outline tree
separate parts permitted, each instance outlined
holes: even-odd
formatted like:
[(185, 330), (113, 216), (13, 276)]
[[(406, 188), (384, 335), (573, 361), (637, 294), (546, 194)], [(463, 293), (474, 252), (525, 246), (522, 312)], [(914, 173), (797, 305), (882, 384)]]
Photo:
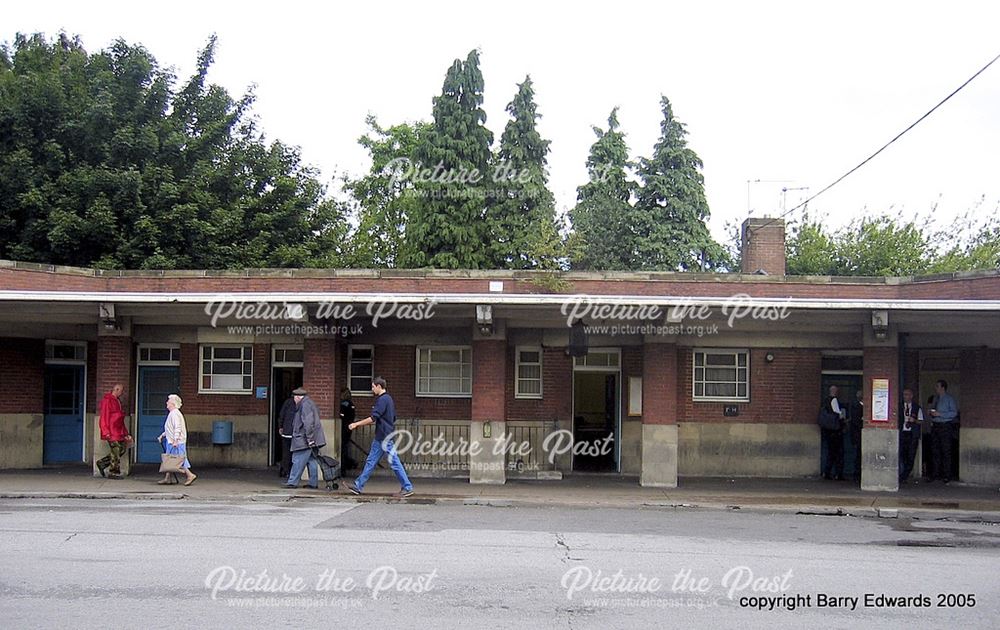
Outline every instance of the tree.
[(358, 227), (352, 239), (352, 261), (356, 266), (372, 268), (391, 268), (397, 266), (404, 248), (406, 227), (409, 219), (420, 200), (414, 193), (413, 179), (404, 176), (413, 165), (415, 151), (430, 130), (430, 124), (425, 122), (397, 124), (387, 129), (381, 127), (374, 116), (368, 116), (367, 123), (371, 132), (359, 138), (359, 143), (369, 151), (373, 162), (369, 173), (357, 179), (345, 179), (345, 187), (357, 202)]
[(235, 100), (222, 88), (206, 82), (216, 43), (214, 36), (200, 53), (195, 74), (175, 93), (173, 74), (160, 68), (148, 50), (119, 40), (106, 50), (89, 55), (78, 39), (61, 35), (51, 43), (42, 35), (16, 36), (12, 51), (4, 46), (0, 60), (0, 256), (22, 260), (113, 268), (212, 268), (336, 264), (346, 228), (339, 205), (328, 199), (315, 171), (302, 164), (298, 150), (278, 142), (267, 143), (250, 115), (252, 91)]
[(492, 134), (484, 125), (486, 116), (482, 108), (484, 83), (480, 69), (478, 51), (472, 50), (464, 63), (457, 58), (447, 72), (441, 94), (433, 99), (433, 125), (416, 149), (416, 170), (429, 172), (431, 177), (420, 177), (414, 189), (421, 202), (414, 205), (406, 227), (406, 246), (402, 262), (410, 267), (459, 268), (479, 269), (490, 265), (485, 219), (484, 202), (490, 173)]
[[(977, 210), (960, 217), (946, 228), (932, 235), (931, 240), (937, 243), (949, 244), (929, 265), (929, 273), (949, 273), (963, 271), (995, 269), (1000, 268), (1000, 218), (998, 214), (1000, 207), (995, 207), (992, 212), (981, 213)], [(976, 219), (982, 215), (983, 219)]]
[(922, 230), (912, 222), (900, 224), (888, 216), (863, 217), (854, 221), (840, 234), (835, 248), (840, 275), (861, 276), (902, 276), (926, 273), (928, 266), (929, 244)]
[(711, 236), (705, 223), (710, 213), (704, 190), (704, 180), (700, 171), (703, 165), (701, 159), (687, 146), (685, 126), (675, 119), (669, 99), (663, 95), (661, 102), (663, 117), (661, 124), (661, 136), (656, 144), (651, 158), (640, 158), (638, 172), (641, 183), (633, 215), (638, 220), (632, 228), (638, 233), (636, 269), (686, 271), (725, 266), (725, 251)]
[(491, 265), (496, 268), (513, 269), (556, 269), (561, 255), (561, 241), (555, 219), (555, 200), (547, 185), (546, 165), (550, 142), (542, 138), (535, 127), (539, 116), (534, 99), (533, 85), (529, 75), (518, 87), (518, 92), (506, 108), (511, 117), (501, 137), (496, 165), (491, 176), (494, 194), (490, 196), (487, 213), (488, 240), (491, 244)]
[(587, 163), (589, 182), (578, 188), (578, 204), (569, 212), (573, 228), (568, 245), (572, 269), (626, 270), (635, 268), (638, 254), (638, 241), (636, 233), (632, 230), (633, 214), (632, 200), (636, 187), (629, 175), (632, 164), (628, 158), (628, 150), (624, 134), (619, 130), (616, 107), (608, 117), (608, 130), (592, 127), (597, 139), (591, 147)]
[(833, 238), (825, 232), (821, 222), (805, 215), (800, 222), (789, 225), (789, 234), (786, 240), (786, 274), (791, 275), (840, 275), (840, 268)]
[(792, 227), (786, 243), (786, 267), (789, 275), (874, 276), (910, 276), (931, 273), (947, 273), (1000, 267), (1000, 219), (990, 216), (981, 222), (967, 216), (933, 232), (931, 220), (919, 217), (906, 221), (887, 215), (876, 215), (855, 220), (840, 230), (828, 232), (822, 223), (807, 216)]

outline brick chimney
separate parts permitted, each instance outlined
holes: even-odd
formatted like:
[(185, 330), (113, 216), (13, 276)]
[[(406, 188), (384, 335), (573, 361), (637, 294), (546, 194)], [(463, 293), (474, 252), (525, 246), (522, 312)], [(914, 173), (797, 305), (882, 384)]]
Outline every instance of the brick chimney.
[(784, 276), (786, 272), (785, 245), (785, 222), (781, 219), (761, 217), (757, 218), (749, 218), (742, 224), (741, 237), (741, 273), (746, 274), (760, 274)]

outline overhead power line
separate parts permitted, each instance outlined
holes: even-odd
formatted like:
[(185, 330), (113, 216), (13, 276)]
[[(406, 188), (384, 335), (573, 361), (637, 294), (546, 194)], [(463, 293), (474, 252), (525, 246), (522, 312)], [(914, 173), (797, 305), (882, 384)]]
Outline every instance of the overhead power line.
[(969, 84), (993, 64), (1000, 59), (1000, 53), (928, 111), (868, 157), (819, 191), (794, 207), (771, 219), (753, 228), (753, 232), (761, 229), (803, 207), (813, 200), (839, 183), (866, 164), (929, 116)]

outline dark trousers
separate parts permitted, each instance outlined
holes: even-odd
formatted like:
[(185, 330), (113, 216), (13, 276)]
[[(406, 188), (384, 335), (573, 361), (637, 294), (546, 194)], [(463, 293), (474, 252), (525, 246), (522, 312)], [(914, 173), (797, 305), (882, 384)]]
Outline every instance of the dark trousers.
[(899, 431), (899, 469), (900, 467), (899, 481), (903, 482), (907, 480), (912, 472), (920, 440), (920, 428), (918, 424), (908, 431)]
[(952, 471), (952, 444), (955, 436), (956, 428), (953, 422), (934, 422), (931, 428), (931, 437), (933, 458), (932, 478), (950, 480)]
[(839, 430), (821, 429), (822, 439), (827, 443), (827, 457), (825, 469), (822, 471), (823, 477), (842, 477), (844, 468), (844, 448), (843, 431)]
[(282, 456), (279, 468), (279, 476), (286, 479), (290, 473), (292, 464), (290, 448), (291, 440), (290, 438), (279, 437), (282, 441)]

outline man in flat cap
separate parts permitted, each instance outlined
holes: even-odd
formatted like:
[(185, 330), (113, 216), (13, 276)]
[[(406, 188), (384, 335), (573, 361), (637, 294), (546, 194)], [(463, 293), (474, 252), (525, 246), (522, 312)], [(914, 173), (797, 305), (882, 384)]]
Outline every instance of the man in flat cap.
[(290, 447), (292, 459), (291, 470), (287, 482), (282, 486), (288, 488), (297, 488), (303, 472), (308, 465), (309, 472), (308, 487), (316, 489), (319, 483), (318, 466), (313, 450), (321, 448), (326, 444), (325, 435), (321, 424), (318, 410), (314, 402), (308, 396), (306, 389), (299, 387), (292, 392), (296, 408), (293, 423), (292, 439)]

